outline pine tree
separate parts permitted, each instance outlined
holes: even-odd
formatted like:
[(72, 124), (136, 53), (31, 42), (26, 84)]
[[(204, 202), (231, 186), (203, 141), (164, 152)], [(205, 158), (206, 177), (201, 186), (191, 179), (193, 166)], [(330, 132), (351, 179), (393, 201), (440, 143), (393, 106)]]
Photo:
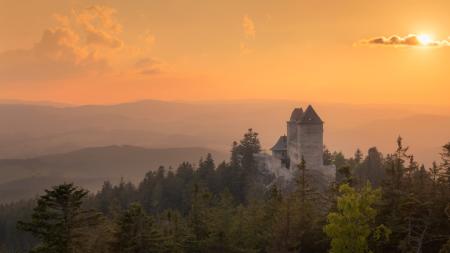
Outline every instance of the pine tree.
[(199, 184), (195, 184), (192, 191), (191, 204), (191, 208), (189, 214), (188, 221), (188, 225), (191, 231), (191, 235), (188, 237), (187, 246), (187, 252), (203, 252), (202, 250), (205, 246), (206, 242), (210, 236), (210, 232), (208, 228), (208, 221), (207, 219), (212, 197), (210, 193), (207, 189), (202, 188)]
[(79, 232), (87, 235), (84, 242), (85, 242), (87, 246), (82, 252), (85, 253), (111, 253), (111, 245), (114, 241), (114, 224), (111, 219), (107, 219), (104, 215), (100, 220), (99, 224), (94, 227), (88, 227)]
[(325, 214), (328, 209), (327, 204), (323, 202), (321, 194), (314, 188), (312, 179), (313, 175), (308, 170), (304, 158), (302, 157), (301, 162), (298, 166), (298, 175), (295, 181), (296, 183), (296, 187), (294, 192), (288, 194), (285, 198), (286, 221), (288, 220), (287, 211), (291, 212), (289, 219), (290, 228), (288, 233), (285, 234), (287, 241), (285, 250), (290, 252), (298, 250), (304, 252), (317, 252), (321, 246), (317, 240), (317, 236), (321, 237), (323, 233), (320, 224), (321, 221), (325, 219)]
[(240, 142), (239, 146), (237, 147), (238, 151), (242, 158), (241, 159), (241, 163), (242, 167), (246, 170), (253, 171), (256, 169), (256, 164), (255, 160), (254, 155), (260, 153), (261, 149), (260, 141), (259, 141), (258, 137), (258, 133), (254, 131), (250, 128), (247, 133), (244, 134), (244, 137)]
[(450, 141), (442, 147), (441, 158), (441, 163), (437, 171), (437, 183), (433, 183), (433, 206), (436, 211), (432, 214), (434, 214), (435, 222), (430, 226), (435, 229), (434, 234), (436, 235), (432, 239), (436, 240), (440, 239), (443, 244), (440, 249), (440, 253), (445, 253), (450, 252)]
[(185, 252), (185, 249), (189, 249), (189, 245), (186, 243), (189, 239), (189, 231), (186, 225), (185, 219), (181, 215), (178, 211), (166, 210), (160, 217), (159, 221), (159, 225), (163, 234), (164, 239), (165, 237), (164, 248), (166, 249), (165, 253), (166, 252), (180, 253)]
[(333, 163), (333, 156), (331, 152), (330, 153), (329, 149), (324, 146), (323, 157), (324, 166), (325, 165), (332, 165)]
[(181, 184), (180, 190), (181, 192), (179, 193), (181, 197), (181, 204), (178, 210), (182, 213), (188, 213), (191, 207), (191, 199), (192, 195), (191, 193), (193, 186), (195, 182), (193, 165), (187, 162), (183, 162), (178, 168), (176, 175), (179, 184)]
[(337, 151), (333, 152), (332, 157), (333, 164), (335, 165), (337, 169), (341, 169), (340, 168), (347, 165), (347, 159), (346, 161), (345, 157), (342, 152), (335, 152)]
[(404, 201), (407, 195), (403, 186), (405, 171), (405, 162), (411, 158), (407, 152), (409, 147), (404, 147), (402, 138), (398, 136), (397, 143), (397, 148), (394, 154), (387, 155), (384, 165), (386, 176), (382, 184), (382, 199), (380, 209), (380, 216), (377, 218), (392, 229), (391, 243), (387, 245), (385, 250), (397, 250), (401, 240), (404, 238), (404, 216), (401, 212), (401, 208), (400, 207)]
[(441, 169), (441, 180), (442, 182), (446, 182), (448, 189), (450, 189), (450, 142), (449, 142), (442, 147), (441, 160), (442, 158)]
[(55, 186), (50, 190), (45, 190), (46, 194), (42, 196), (38, 199), (37, 205), (34, 210), (30, 222), (20, 221), (17, 226), (22, 230), (27, 231), (40, 240), (40, 244), (32, 252), (59, 253), (68, 253), (83, 252), (84, 248), (84, 238), (87, 234), (81, 233), (87, 228), (98, 224), (99, 214), (93, 211), (82, 209), (83, 200), (88, 193), (86, 190), (76, 187), (72, 184), (65, 183), (61, 185)]
[(205, 160), (201, 159), (199, 163), (199, 167), (198, 168), (197, 173), (199, 180), (207, 186), (209, 190), (213, 192), (213, 193), (217, 193), (217, 186), (215, 178), (215, 164), (211, 154), (209, 153), (208, 153)]
[(358, 148), (355, 153), (354, 158), (354, 159), (357, 164), (361, 163), (364, 158), (364, 156), (361, 150)]
[(222, 193), (220, 195), (219, 199), (215, 205), (210, 209), (209, 208), (208, 217), (204, 218), (208, 220), (208, 230), (210, 231), (210, 235), (207, 241), (205, 248), (207, 252), (237, 252), (237, 245), (235, 245), (236, 241), (234, 239), (234, 231), (236, 227), (235, 220), (235, 214), (236, 210), (234, 206), (234, 202), (232, 196), (230, 192), (226, 190)]
[(252, 195), (251, 190), (259, 187), (254, 187), (255, 179), (257, 175), (257, 162), (255, 158), (255, 155), (261, 152), (261, 147), (257, 132), (250, 128), (244, 135), (244, 137), (240, 141), (238, 145), (235, 141), (233, 144), (231, 164), (232, 176), (230, 189), (235, 199), (242, 203), (246, 203), (248, 200), (248, 195)]
[(96, 196), (98, 204), (99, 211), (106, 215), (110, 215), (113, 210), (111, 210), (111, 205), (114, 197), (112, 184), (109, 181), (105, 181), (100, 191)]
[(278, 248), (279, 242), (276, 236), (277, 226), (279, 226), (279, 211), (283, 201), (283, 196), (278, 187), (274, 184), (267, 190), (265, 199), (261, 200), (253, 200), (244, 210), (242, 220), (243, 218), (243, 232), (242, 234), (243, 240), (242, 244), (244, 249), (249, 252), (270, 252), (273, 250)]
[(122, 253), (153, 253), (164, 252), (164, 239), (155, 224), (152, 218), (146, 214), (145, 210), (137, 203), (132, 203), (128, 209), (121, 214), (117, 222), (117, 230), (115, 233), (115, 240), (112, 244), (113, 252)]
[(338, 184), (348, 184), (353, 187), (354, 185), (355, 187), (355, 181), (353, 175), (352, 168), (349, 166), (343, 166), (338, 169), (337, 170), (336, 180)]
[(135, 186), (130, 182), (126, 182), (122, 177), (119, 184), (119, 185), (113, 187), (113, 190), (115, 198), (114, 201), (115, 201), (117, 206), (115, 207), (117, 211), (125, 210), (129, 205), (137, 200), (137, 192)]
[(385, 169), (383, 165), (384, 160), (382, 154), (378, 151), (376, 147), (373, 147), (368, 150), (368, 154), (362, 165), (361, 178), (363, 179), (359, 182), (362, 187), (369, 181), (373, 187), (380, 187), (385, 177)]

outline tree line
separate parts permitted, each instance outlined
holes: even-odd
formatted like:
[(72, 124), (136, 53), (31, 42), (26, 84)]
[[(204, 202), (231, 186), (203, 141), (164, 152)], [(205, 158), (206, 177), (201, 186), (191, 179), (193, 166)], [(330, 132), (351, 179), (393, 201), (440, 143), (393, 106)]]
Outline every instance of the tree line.
[(334, 253), (385, 252), (450, 252), (450, 142), (442, 147), (441, 160), (429, 168), (418, 164), (399, 138), (396, 151), (385, 156), (372, 147), (365, 156), (359, 149), (351, 159), (338, 152), (324, 151), (324, 163), (336, 165), (337, 171), (336, 181), (330, 183), (325, 191), (317, 187), (310, 169), (303, 159), (297, 166), (294, 180), (289, 188), (279, 186), (259, 170), (256, 157), (261, 151), (257, 133), (250, 129), (239, 142), (233, 142), (230, 161), (217, 164), (209, 154), (196, 165), (184, 162), (175, 169), (161, 167), (155, 171), (149, 171), (138, 185), (123, 181), (116, 185), (106, 182), (98, 193), (90, 194), (85, 190), (70, 183), (65, 183), (46, 190), (42, 196), (35, 200), (0, 206), (0, 252), (46, 252), (50, 253), (101, 252), (139, 253), (154, 252), (328, 252)]

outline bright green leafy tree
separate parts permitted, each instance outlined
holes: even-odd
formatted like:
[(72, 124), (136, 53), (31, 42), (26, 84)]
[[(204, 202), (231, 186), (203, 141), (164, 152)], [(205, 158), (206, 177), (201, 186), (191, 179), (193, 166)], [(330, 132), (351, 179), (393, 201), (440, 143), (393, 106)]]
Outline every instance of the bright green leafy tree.
[(328, 214), (328, 223), (324, 229), (327, 236), (331, 238), (331, 253), (363, 253), (372, 252), (369, 248), (369, 240), (371, 236), (376, 240), (389, 237), (390, 230), (383, 225), (375, 227), (374, 222), (377, 212), (374, 206), (381, 198), (381, 191), (372, 189), (368, 184), (359, 192), (347, 184), (342, 184), (339, 189), (340, 196), (337, 201), (337, 211)]

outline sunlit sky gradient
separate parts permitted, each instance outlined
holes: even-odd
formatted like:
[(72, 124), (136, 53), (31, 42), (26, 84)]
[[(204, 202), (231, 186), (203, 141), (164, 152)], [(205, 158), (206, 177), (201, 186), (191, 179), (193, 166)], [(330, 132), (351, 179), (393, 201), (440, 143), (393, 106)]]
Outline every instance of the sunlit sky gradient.
[[(369, 1), (353, 0), (329, 1), (253, 0), (249, 1), (147, 0), (122, 1), (0, 0), (0, 99), (47, 100), (72, 103), (110, 103), (144, 99), (183, 100), (244, 99), (295, 99), (321, 102), (388, 103), (450, 105), (450, 47), (447, 43), (450, 35), (450, 4), (449, 0), (433, 1), (393, 1), (389, 0)], [(406, 43), (389, 43), (391, 36), (398, 36), (402, 40), (412, 34), (427, 34), (439, 45), (413, 45)], [(378, 38), (380, 43), (368, 43)]]

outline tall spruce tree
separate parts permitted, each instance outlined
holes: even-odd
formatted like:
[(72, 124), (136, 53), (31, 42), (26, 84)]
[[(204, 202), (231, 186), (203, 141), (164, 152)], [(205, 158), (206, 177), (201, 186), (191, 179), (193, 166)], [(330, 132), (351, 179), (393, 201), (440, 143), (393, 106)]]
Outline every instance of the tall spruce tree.
[(199, 163), (199, 166), (197, 170), (197, 176), (201, 183), (205, 184), (208, 188), (208, 189), (214, 193), (218, 193), (217, 191), (217, 187), (215, 175), (215, 164), (211, 154), (209, 153), (208, 153), (205, 159), (201, 159)]
[(450, 142), (449, 142), (442, 147), (441, 157), (442, 161), (441, 166), (441, 181), (446, 183), (449, 190), (450, 188)]
[(209, 209), (206, 219), (208, 220), (208, 231), (210, 231), (209, 237), (205, 245), (205, 252), (238, 252), (236, 243), (237, 241), (234, 234), (236, 228), (235, 219), (235, 214), (236, 210), (234, 206), (234, 202), (231, 195), (229, 191), (225, 190), (224, 192), (220, 194), (219, 199), (215, 203), (213, 207)]
[(165, 238), (164, 247), (167, 250), (164, 252), (183, 253), (189, 248), (186, 242), (189, 240), (189, 230), (187, 226), (186, 221), (178, 211), (171, 210), (167, 210), (160, 215), (159, 220), (159, 226), (164, 238)]
[(364, 156), (361, 150), (358, 148), (355, 152), (354, 157), (354, 159), (357, 165), (358, 164), (364, 159)]
[(243, 139), (242, 139), (237, 147), (238, 153), (240, 155), (241, 159), (241, 163), (242, 167), (246, 170), (253, 171), (256, 169), (255, 153), (256, 154), (260, 153), (261, 149), (261, 147), (257, 132), (250, 128), (246, 134), (245, 132)]
[(272, 189), (272, 198), (271, 202), (276, 205), (267, 206), (272, 208), (267, 210), (272, 212), (270, 220), (272, 220), (270, 235), (272, 235), (267, 239), (268, 243), (267, 250), (269, 252), (293, 252), (300, 251), (303, 247), (303, 237), (306, 231), (311, 228), (312, 219), (311, 215), (313, 211), (310, 205), (312, 197), (311, 194), (312, 193), (310, 185), (305, 161), (302, 156), (301, 162), (298, 166), (297, 176), (295, 179), (295, 189), (291, 192), (279, 193), (276, 187)]
[(117, 222), (117, 230), (115, 233), (115, 239), (112, 245), (112, 251), (119, 253), (155, 253), (164, 252), (164, 239), (152, 219), (139, 204), (133, 202), (130, 207), (121, 214)]
[(261, 152), (261, 146), (257, 132), (250, 128), (244, 135), (244, 136), (239, 143), (233, 142), (231, 162), (232, 177), (230, 190), (233, 195), (233, 197), (241, 203), (244, 203), (248, 201), (248, 196), (253, 187), (257, 173), (257, 162), (255, 158), (255, 155)]
[(186, 243), (187, 252), (206, 252), (203, 250), (210, 235), (210, 231), (208, 227), (209, 217), (208, 213), (211, 205), (211, 201), (212, 197), (210, 192), (206, 189), (202, 187), (198, 184), (194, 184), (192, 192), (191, 201), (191, 208), (189, 214), (188, 221), (188, 225), (191, 231), (190, 235)]
[(66, 253), (85, 252), (85, 229), (98, 224), (99, 218), (99, 213), (89, 210), (82, 209), (83, 200), (89, 192), (85, 190), (77, 187), (70, 183), (64, 183), (64, 184), (56, 186), (49, 190), (37, 200), (37, 205), (33, 210), (31, 221), (20, 221), (17, 226), (23, 230), (29, 232), (41, 242), (31, 252), (60, 253)]

